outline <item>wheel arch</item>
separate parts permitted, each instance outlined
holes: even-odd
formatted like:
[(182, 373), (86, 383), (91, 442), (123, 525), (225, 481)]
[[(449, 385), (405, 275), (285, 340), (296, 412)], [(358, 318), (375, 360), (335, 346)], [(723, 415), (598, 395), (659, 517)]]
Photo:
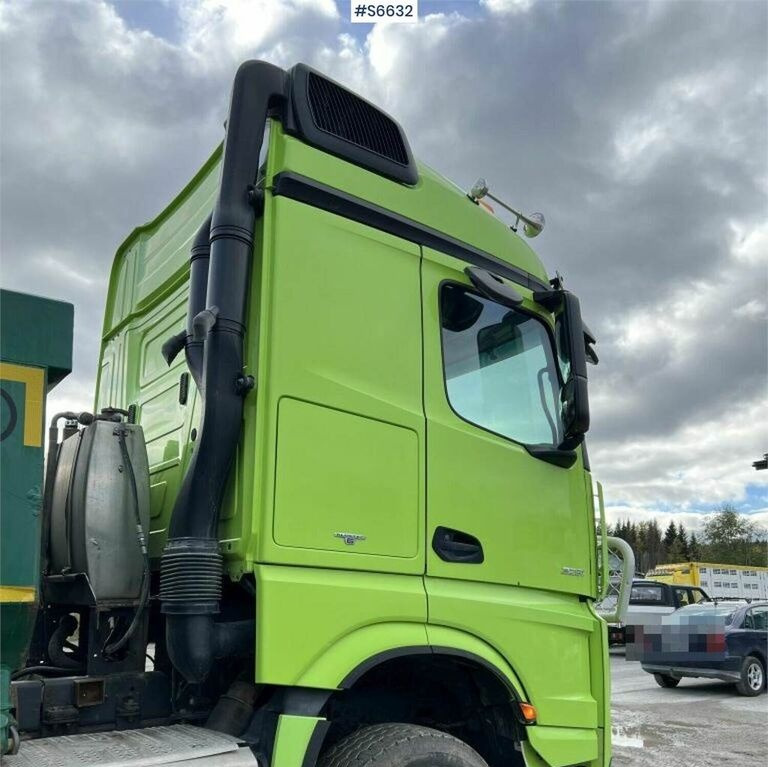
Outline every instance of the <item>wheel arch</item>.
[[(335, 650), (331, 648), (302, 675), (300, 684), (306, 684), (321, 677), (328, 679), (326, 675), (330, 668), (341, 668), (340, 657), (356, 657), (358, 661), (351, 665), (331, 683), (339, 694), (353, 690), (363, 680), (392, 662), (406, 663), (418, 659), (422, 662), (433, 660), (444, 662), (454, 661), (474, 671), (487, 680), (494, 679), (506, 692), (508, 704), (528, 700), (526, 692), (516, 672), (498, 651), (476, 636), (459, 630), (429, 626), (426, 635), (420, 624), (422, 642), (413, 642), (420, 634), (411, 630), (400, 634), (403, 639), (407, 633), (413, 643), (394, 644), (362, 658), (359, 647), (370, 647), (383, 637), (381, 631), (372, 632), (373, 627), (366, 627), (346, 636), (339, 644), (343, 646)], [(301, 767), (315, 767), (325, 747), (332, 721), (325, 719), (317, 722), (308, 743)], [(508, 718), (511, 725), (518, 712), (510, 706)], [(395, 629), (395, 623), (390, 628)]]
[(754, 647), (748, 654), (758, 658), (761, 662), (765, 673), (768, 677), (768, 668), (766, 665), (767, 661), (766, 654), (763, 648), (758, 647)]
[(473, 661), (495, 675), (505, 684), (518, 701), (528, 701), (525, 688), (520, 678), (510, 663), (494, 648), (482, 639), (465, 631), (438, 626), (410, 623), (389, 622), (361, 627), (342, 637), (312, 662), (293, 683), (297, 686), (330, 689), (348, 689), (364, 674), (382, 663), (394, 658), (420, 654), (446, 655)]

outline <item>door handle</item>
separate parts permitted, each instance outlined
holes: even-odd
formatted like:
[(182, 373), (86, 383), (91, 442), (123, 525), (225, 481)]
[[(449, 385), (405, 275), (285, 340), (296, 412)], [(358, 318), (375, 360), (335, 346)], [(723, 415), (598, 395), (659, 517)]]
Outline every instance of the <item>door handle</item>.
[(435, 529), (432, 541), (432, 548), (443, 561), (454, 563), (479, 564), (484, 561), (484, 554), (482, 545), (478, 539), (468, 533), (445, 527), (440, 526)]

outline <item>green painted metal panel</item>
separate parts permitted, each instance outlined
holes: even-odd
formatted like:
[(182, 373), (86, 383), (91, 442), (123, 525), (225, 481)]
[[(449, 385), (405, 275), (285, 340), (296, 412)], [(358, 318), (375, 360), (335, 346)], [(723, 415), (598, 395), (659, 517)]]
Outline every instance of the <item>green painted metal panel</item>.
[[(261, 492), (260, 536), (252, 556), (256, 561), (420, 574), (424, 566), (424, 424), (422, 403), (421, 299), (419, 288), (420, 248), (397, 238), (288, 199), (276, 198), (267, 201), (261, 304), (262, 316), (256, 411), (258, 426), (254, 484)], [(335, 535), (341, 531), (366, 537), (351, 546)], [(300, 420), (306, 418), (304, 434)]]
[(0, 528), (0, 690), (0, 754), (6, 751), (8, 741), (7, 728), (11, 723), (9, 693), (10, 673), (23, 665), (35, 618), (40, 561), (40, 521), (43, 487), (43, 462), (45, 399), (48, 390), (70, 372), (72, 360), (73, 308), (70, 304), (4, 290), (0, 294)]
[(72, 370), (72, 341), (74, 308), (71, 304), (7, 290), (0, 290), (0, 329), (2, 350), (0, 355), (4, 361), (43, 367), (48, 371), (48, 384), (52, 387)]
[(566, 767), (570, 765), (587, 763), (597, 760), (599, 752), (598, 739), (598, 731), (594, 729), (582, 729), (562, 727), (550, 727), (537, 725), (527, 729), (528, 740), (538, 754), (552, 767)]
[(521, 743), (522, 751), (527, 767), (548, 767), (547, 762), (543, 760), (535, 750), (530, 742), (526, 740)]
[(188, 274), (189, 247), (198, 227), (212, 209), (217, 191), (221, 146), (217, 148), (189, 183), (155, 219), (135, 229), (118, 249), (111, 272), (106, 304), (103, 335), (106, 340), (123, 324), (149, 311), (186, 279)]
[(314, 568), (260, 565), (255, 569), (258, 589), (256, 628), (257, 632), (256, 682), (326, 688), (334, 688), (359, 664), (382, 651), (405, 646), (426, 646), (426, 600), (422, 578), (370, 572), (357, 572)]
[(278, 545), (318, 551), (335, 551), (356, 556), (377, 555), (412, 559), (419, 554), (420, 499), (418, 434), (413, 430), (287, 397), (279, 403), (274, 539)]
[[(28, 412), (29, 403), (27, 390), (32, 384), (10, 379), (7, 366), (0, 367), (0, 383), (2, 398), (3, 439), (0, 443), (2, 462), (2, 478), (0, 518), (0, 573), (0, 585), (4, 589), (11, 586), (37, 588), (39, 562), (39, 524), (42, 500), (43, 464), (43, 445), (25, 445), (25, 427), (29, 418), (36, 420), (37, 435), (43, 435), (43, 414), (42, 409), (35, 415)], [(43, 384), (44, 369), (37, 368), (41, 374), (39, 383)]]
[(547, 725), (595, 728), (598, 721), (598, 703), (592, 692), (590, 642), (594, 633), (601, 630), (601, 623), (589, 610), (587, 605), (574, 596), (532, 589), (460, 580), (428, 577), (426, 583), (429, 606), (430, 638), (433, 625), (444, 626), (472, 634), (498, 651), (516, 673), (528, 699), (537, 709), (540, 723)]
[(320, 718), (289, 715), (284, 714), (279, 717), (272, 760), (273, 767), (302, 767), (311, 738), (318, 724), (326, 721)]
[[(523, 239), (511, 231), (504, 222), (468, 200), (464, 191), (423, 163), (419, 163), (419, 182), (413, 187), (396, 183), (317, 150), (293, 137), (287, 136), (275, 144), (274, 171), (286, 170), (296, 172), (400, 214), (483, 250), (547, 282), (548, 277), (539, 258)], [(273, 132), (282, 134), (282, 129), (278, 124)]]

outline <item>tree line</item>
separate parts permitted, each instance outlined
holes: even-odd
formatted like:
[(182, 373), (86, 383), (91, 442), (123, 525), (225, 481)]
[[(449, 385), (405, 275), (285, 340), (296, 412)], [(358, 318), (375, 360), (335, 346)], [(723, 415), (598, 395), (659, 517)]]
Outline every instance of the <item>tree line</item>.
[(698, 537), (694, 532), (688, 533), (683, 524), (671, 521), (663, 532), (656, 519), (637, 523), (627, 520), (621, 520), (607, 528), (608, 534), (621, 538), (629, 543), (635, 554), (637, 569), (642, 572), (648, 572), (660, 564), (690, 562), (700, 562), (760, 566), (768, 566), (768, 530), (749, 519), (747, 515), (737, 512), (733, 506), (724, 503), (705, 523)]

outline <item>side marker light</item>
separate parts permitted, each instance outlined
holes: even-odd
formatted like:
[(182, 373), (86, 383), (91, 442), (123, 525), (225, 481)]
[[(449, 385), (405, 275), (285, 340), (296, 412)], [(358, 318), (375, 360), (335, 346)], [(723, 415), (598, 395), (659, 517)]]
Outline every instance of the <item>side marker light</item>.
[(518, 705), (523, 720), (525, 724), (535, 724), (537, 717), (537, 713), (535, 707), (529, 703), (525, 702), (520, 702)]

